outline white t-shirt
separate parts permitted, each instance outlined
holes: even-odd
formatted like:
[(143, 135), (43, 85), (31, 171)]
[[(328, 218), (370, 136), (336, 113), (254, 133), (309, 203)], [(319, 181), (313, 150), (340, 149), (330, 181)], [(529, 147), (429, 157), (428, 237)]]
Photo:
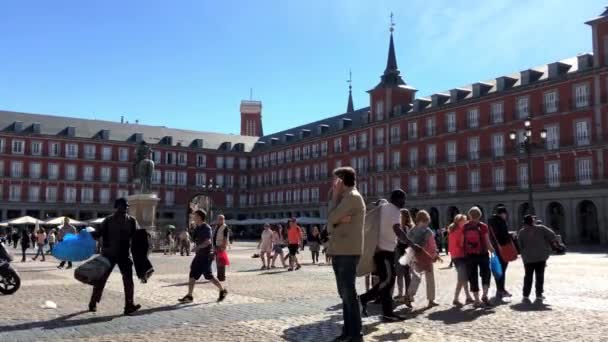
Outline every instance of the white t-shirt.
[(380, 227), (378, 243), (378, 249), (385, 251), (394, 251), (396, 247), (397, 243), (397, 238), (393, 228), (394, 224), (400, 224), (400, 209), (394, 205), (390, 203), (381, 206), (380, 221)]

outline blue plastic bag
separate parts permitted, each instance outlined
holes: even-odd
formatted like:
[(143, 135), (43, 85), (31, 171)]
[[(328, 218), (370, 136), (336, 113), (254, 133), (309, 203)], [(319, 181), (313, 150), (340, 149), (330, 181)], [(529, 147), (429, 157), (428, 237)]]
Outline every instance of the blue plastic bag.
[(74, 234), (65, 234), (63, 241), (59, 242), (53, 249), (53, 256), (59, 260), (66, 261), (81, 261), (89, 259), (95, 252), (96, 248), (96, 242), (91, 235), (85, 228), (78, 235)]
[(497, 279), (502, 277), (503, 273), (503, 271), (502, 266), (498, 257), (496, 254), (492, 254), (490, 258), (490, 268), (492, 272)]

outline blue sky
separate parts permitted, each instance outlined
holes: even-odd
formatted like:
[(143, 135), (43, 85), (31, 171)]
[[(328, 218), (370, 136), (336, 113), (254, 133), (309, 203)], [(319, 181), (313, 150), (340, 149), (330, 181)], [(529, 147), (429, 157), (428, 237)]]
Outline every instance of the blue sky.
[(603, 12), (605, 1), (537, 0), (446, 1), (404, 0), (385, 1), (327, 0), (290, 1), (280, 0), (239, 1), (161, 0), (101, 1), (59, 0), (7, 0), (0, 3), (0, 109), (119, 121), (122, 114), (130, 121), (137, 119), (146, 124), (239, 134), (239, 100), (249, 98), (249, 89), (253, 87), (253, 98), (263, 102), (263, 121), (265, 133), (270, 133), (344, 112), (346, 107), (348, 69), (353, 71), (353, 95), (356, 108), (367, 106), (369, 98), (366, 92), (377, 83), (386, 63), (389, 14), (394, 11), (396, 25), (395, 40), (398, 64), (406, 82), (419, 89), (418, 95), (423, 96), (576, 55), (592, 49), (590, 28), (583, 22)]

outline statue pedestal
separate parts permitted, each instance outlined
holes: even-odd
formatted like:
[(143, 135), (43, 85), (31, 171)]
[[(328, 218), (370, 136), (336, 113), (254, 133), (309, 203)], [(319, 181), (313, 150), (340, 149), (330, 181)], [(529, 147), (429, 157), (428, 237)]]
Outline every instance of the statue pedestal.
[(155, 224), (156, 214), (156, 207), (160, 199), (158, 198), (156, 194), (137, 194), (128, 196), (129, 208), (129, 214), (137, 219), (140, 227), (146, 229), (151, 236), (152, 246), (153, 250), (156, 250), (160, 248), (160, 236)]

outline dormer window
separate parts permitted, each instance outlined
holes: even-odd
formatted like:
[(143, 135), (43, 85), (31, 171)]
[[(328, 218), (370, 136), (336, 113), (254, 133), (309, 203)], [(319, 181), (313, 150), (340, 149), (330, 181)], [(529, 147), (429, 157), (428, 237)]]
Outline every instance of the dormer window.
[(378, 101), (376, 102), (375, 111), (375, 115), (376, 121), (380, 121), (383, 120), (384, 116), (384, 105), (383, 101)]

